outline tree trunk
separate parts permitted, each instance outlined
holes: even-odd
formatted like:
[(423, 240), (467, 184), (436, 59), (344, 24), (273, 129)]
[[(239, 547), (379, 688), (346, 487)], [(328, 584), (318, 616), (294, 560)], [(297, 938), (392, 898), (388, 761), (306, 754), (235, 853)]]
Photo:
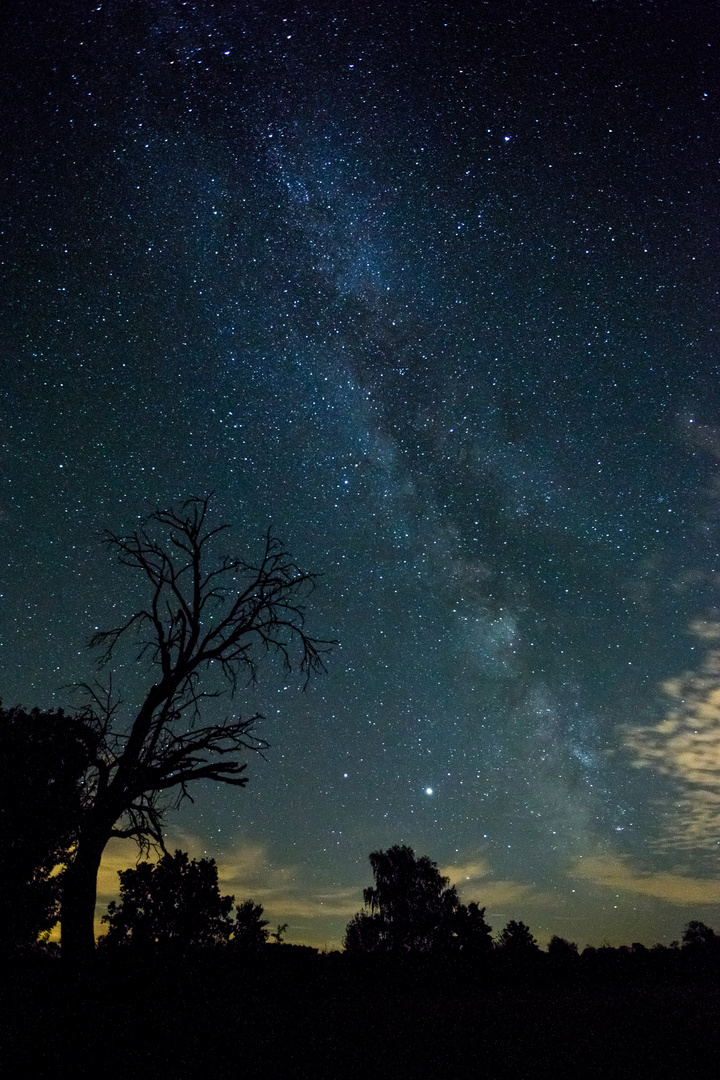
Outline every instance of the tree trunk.
[(95, 946), (94, 919), (97, 894), (97, 877), (102, 854), (109, 838), (107, 834), (91, 833), (80, 838), (73, 861), (64, 873), (61, 907), (61, 944), (63, 961), (73, 967), (82, 967), (91, 962), (94, 954)]

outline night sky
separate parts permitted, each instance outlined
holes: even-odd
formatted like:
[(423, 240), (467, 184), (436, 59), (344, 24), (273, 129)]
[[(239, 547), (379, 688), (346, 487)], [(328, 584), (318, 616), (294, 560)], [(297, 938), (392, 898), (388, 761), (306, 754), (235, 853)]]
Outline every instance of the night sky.
[[(73, 706), (66, 685), (95, 673), (87, 639), (135, 610), (140, 582), (113, 564), (96, 533), (131, 529), (150, 509), (214, 490), (214, 520), (232, 522), (235, 550), (253, 555), (270, 525), (304, 568), (323, 573), (308, 610), (311, 631), (340, 642), (309, 689), (270, 665), (232, 707), (265, 715), (266, 760), (250, 758), (248, 788), (207, 787), (168, 820), (168, 845), (217, 858), (223, 891), (262, 903), (272, 923), (289, 922), (288, 940), (336, 948), (371, 879), (368, 853), (403, 842), (436, 861), (496, 929), (520, 917), (543, 942), (554, 932), (584, 944), (671, 941), (692, 917), (720, 926), (720, 604), (718, 576), (720, 116), (717, 5), (686, 0), (328, 3), (48, 0), (17, 5), (4, 31), (2, 194), (0, 695), (5, 705)], [(115, 843), (101, 875), (102, 909), (136, 849)], [(130, 655), (115, 675), (129, 709), (145, 683)]]

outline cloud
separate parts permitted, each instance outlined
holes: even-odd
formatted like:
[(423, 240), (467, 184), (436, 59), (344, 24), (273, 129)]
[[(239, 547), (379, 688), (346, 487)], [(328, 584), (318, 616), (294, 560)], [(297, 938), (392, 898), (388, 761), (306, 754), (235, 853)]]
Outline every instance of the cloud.
[(103, 913), (108, 902), (119, 895), (120, 887), (118, 872), (135, 866), (139, 860), (139, 849), (134, 841), (114, 838), (110, 840), (104, 851), (98, 874), (97, 886), (98, 904), (102, 906)]
[(281, 896), (267, 896), (262, 904), (271, 912), (274, 904), (276, 912), (284, 916), (306, 919), (323, 920), (332, 917), (352, 918), (362, 907), (362, 897), (358, 897), (358, 890), (339, 889), (322, 893), (299, 894), (287, 893)]
[(535, 885), (508, 880), (493, 880), (491, 876), (492, 872), (486, 860), (478, 859), (459, 864), (449, 865), (440, 869), (442, 875), (449, 878), (451, 885), (456, 885), (462, 892), (462, 900), (467, 903), (474, 898), (479, 905), (485, 907), (494, 907), (521, 901), (526, 902), (548, 899), (545, 895), (535, 891)]
[[(265, 849), (261, 844), (246, 843), (237, 847), (230, 852), (218, 856), (218, 877), (223, 888), (245, 886), (261, 880), (265, 881), (271, 871)], [(286, 875), (293, 868), (273, 868), (274, 875)]]
[[(522, 901), (524, 903), (541, 899), (544, 903), (548, 898), (543, 894), (535, 893), (534, 885), (521, 883), (510, 880), (484, 881), (479, 889), (473, 890), (477, 904), (482, 907), (493, 908)], [(473, 897), (464, 897), (467, 903)]]
[(301, 869), (291, 864), (280, 865), (272, 861), (263, 845), (244, 842), (230, 851), (217, 856), (219, 882), (223, 891), (233, 893), (238, 901), (249, 897), (261, 904), (271, 917), (323, 920), (332, 917), (351, 918), (362, 906), (362, 889), (342, 887), (334, 888), (325, 885), (315, 889), (303, 881)]
[(660, 899), (674, 905), (682, 906), (720, 903), (720, 880), (689, 877), (680, 874), (638, 871), (631, 866), (627, 857), (606, 855), (578, 859), (571, 870), (571, 876), (584, 879), (618, 892), (628, 892)]
[[(720, 650), (710, 649), (700, 670), (667, 682), (662, 686), (672, 703), (668, 714), (656, 725), (623, 729), (623, 743), (633, 754), (635, 767), (650, 767), (672, 779), (679, 787), (679, 798), (675, 800), (657, 846), (682, 849), (711, 848), (716, 851), (720, 824)], [(696, 636), (706, 641), (720, 638), (720, 625), (716, 622), (702, 621), (692, 625)]]
[(475, 881), (486, 877), (491, 873), (485, 860), (480, 859), (457, 865), (450, 865), (440, 869), (441, 875), (449, 878), (451, 885), (456, 885), (460, 886), (469, 881)]
[(716, 641), (720, 639), (720, 625), (717, 621), (704, 619), (698, 619), (691, 623), (690, 630), (694, 635), (702, 640), (707, 640)]
[(97, 885), (97, 898), (94, 923), (96, 937), (107, 933), (107, 928), (102, 922), (102, 916), (106, 914), (107, 906), (111, 900), (115, 900), (119, 897), (120, 885), (118, 872), (135, 866), (140, 859), (140, 853), (137, 845), (134, 841), (114, 838), (109, 841), (105, 849), (98, 872)]

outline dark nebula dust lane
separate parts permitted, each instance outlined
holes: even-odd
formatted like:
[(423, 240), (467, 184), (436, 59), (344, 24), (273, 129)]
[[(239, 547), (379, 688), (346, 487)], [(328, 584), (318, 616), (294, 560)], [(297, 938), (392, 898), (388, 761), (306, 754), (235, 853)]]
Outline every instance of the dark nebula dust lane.
[[(323, 573), (309, 616), (319, 635), (339, 639), (325, 675), (307, 688), (270, 667), (236, 707), (263, 713), (268, 760), (252, 759), (247, 790), (208, 788), (167, 821), (169, 843), (217, 857), (225, 890), (256, 899), (300, 941), (337, 944), (369, 881), (368, 852), (403, 842), (435, 860), (498, 927), (510, 917), (525, 919), (542, 940), (556, 932), (585, 943), (669, 940), (694, 916), (712, 924), (720, 906), (720, 684), (717, 679), (717, 463), (720, 452), (718, 338), (718, 24), (709, 4), (616, 2), (347, 5), (51, 2), (9, 16), (4, 81), (0, 314), (2, 419), (0, 637), (3, 702), (70, 706), (65, 686), (94, 672), (85, 641), (140, 595), (96, 543), (100, 528), (130, 529), (149, 508), (213, 489), (217, 519), (231, 522), (239, 549), (251, 553), (271, 525), (303, 566)], [(110, 848), (100, 888), (106, 902), (134, 851)], [(130, 704), (144, 677), (131, 663), (119, 673)]]

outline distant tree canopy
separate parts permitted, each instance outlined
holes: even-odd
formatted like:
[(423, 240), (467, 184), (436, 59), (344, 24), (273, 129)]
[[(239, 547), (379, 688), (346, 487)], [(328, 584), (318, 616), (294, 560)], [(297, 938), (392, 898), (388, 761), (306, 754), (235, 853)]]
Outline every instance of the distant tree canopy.
[(682, 937), (683, 948), (714, 948), (718, 943), (718, 939), (713, 929), (700, 921), (696, 920), (692, 920), (687, 925)]
[(682, 937), (682, 950), (685, 955), (701, 963), (717, 965), (720, 961), (720, 936), (710, 927), (698, 920), (692, 920), (687, 925)]
[(377, 953), (400, 955), (411, 953), (439, 953), (457, 951), (478, 954), (489, 952), (491, 946), (490, 929), (484, 921), (484, 910), (472, 903), (467, 908), (460, 904), (455, 887), (449, 887), (449, 879), (440, 874), (435, 863), (425, 856), (417, 858), (410, 847), (397, 845), (385, 851), (373, 852), (369, 857), (375, 879), (375, 886), (364, 889), (364, 900), (369, 910), (357, 913), (347, 926), (344, 944), (347, 952), (356, 954)]
[(2, 888), (0, 892), (0, 949), (7, 951), (35, 943), (40, 934), (51, 929), (59, 915), (61, 876), (56, 872), (68, 861), (83, 811), (85, 795), (82, 779), (96, 751), (98, 733), (83, 720), (66, 715), (61, 711), (47, 712), (0, 708), (0, 866), (2, 870)]

